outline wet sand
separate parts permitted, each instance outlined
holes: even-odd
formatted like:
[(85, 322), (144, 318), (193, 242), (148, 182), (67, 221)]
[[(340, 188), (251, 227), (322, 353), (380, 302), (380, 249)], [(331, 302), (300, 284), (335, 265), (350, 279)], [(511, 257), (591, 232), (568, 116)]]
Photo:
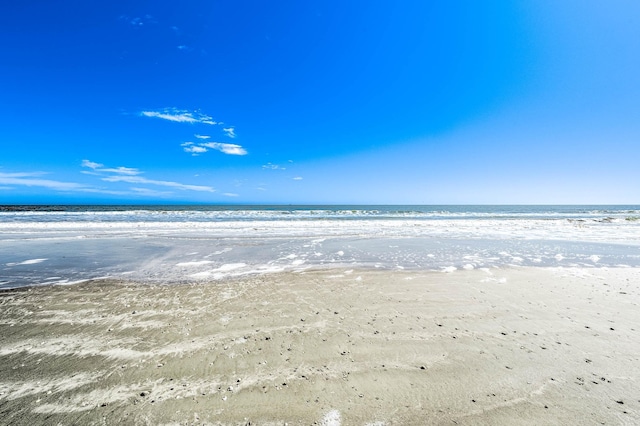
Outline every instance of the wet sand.
[(490, 424), (640, 424), (640, 269), (626, 268), (512, 268), (451, 272), (410, 272), (326, 270), (266, 275), (183, 285), (156, 285), (107, 281), (0, 292), (0, 424), (23, 425), (46, 424), (220, 424), (359, 425)]

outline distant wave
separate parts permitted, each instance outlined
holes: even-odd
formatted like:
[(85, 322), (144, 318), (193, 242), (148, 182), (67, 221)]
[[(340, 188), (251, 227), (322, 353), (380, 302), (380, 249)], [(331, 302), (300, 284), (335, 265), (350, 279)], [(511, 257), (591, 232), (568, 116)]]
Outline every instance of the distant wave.
[(350, 220), (403, 219), (426, 220), (453, 219), (561, 219), (584, 220), (608, 220), (632, 218), (640, 216), (640, 206), (346, 206), (342, 205), (312, 206), (168, 206), (162, 205), (140, 206), (67, 206), (41, 205), (39, 206), (0, 206), (0, 221), (5, 222), (184, 222), (278, 220), (329, 220), (333, 219)]

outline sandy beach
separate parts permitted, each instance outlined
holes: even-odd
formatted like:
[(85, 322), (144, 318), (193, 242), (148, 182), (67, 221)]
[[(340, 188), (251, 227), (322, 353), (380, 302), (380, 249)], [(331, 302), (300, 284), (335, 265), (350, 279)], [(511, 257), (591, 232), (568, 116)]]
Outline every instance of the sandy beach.
[(450, 424), (639, 424), (640, 396), (639, 268), (544, 268), (514, 267), (451, 272), (424, 272), (329, 269), (270, 274), (180, 285), (160, 285), (108, 280), (72, 285), (10, 290), (0, 293), (0, 423), (10, 425), (59, 424), (106, 424), (161, 425), (185, 424), (392, 425)]

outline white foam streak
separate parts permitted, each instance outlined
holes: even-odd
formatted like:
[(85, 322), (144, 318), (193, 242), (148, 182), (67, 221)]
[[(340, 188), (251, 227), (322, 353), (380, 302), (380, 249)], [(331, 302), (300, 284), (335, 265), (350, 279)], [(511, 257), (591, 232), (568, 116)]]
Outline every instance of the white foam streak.
[(247, 265), (244, 263), (235, 263), (231, 264), (227, 264), (223, 265), (218, 268), (196, 273), (190, 275), (190, 277), (198, 279), (212, 278), (215, 279), (221, 279), (229, 275), (228, 273), (235, 270), (240, 269), (245, 267)]
[(312, 237), (315, 244), (335, 236), (405, 237), (427, 237), (473, 239), (510, 239), (533, 240), (586, 241), (640, 245), (640, 221), (624, 221), (612, 223), (594, 223), (588, 226), (579, 227), (565, 220), (483, 220), (461, 219), (432, 221), (412, 220), (364, 220), (350, 221), (338, 220), (304, 221), (275, 220), (263, 221), (180, 222), (20, 222), (0, 223), (0, 229), (5, 241), (12, 238), (21, 239), (56, 239), (129, 236), (136, 237), (181, 235), (186, 237), (205, 234), (221, 238), (262, 237), (292, 237), (305, 236)]
[(37, 264), (45, 261), (49, 259), (44, 258), (40, 258), (38, 259), (31, 259), (20, 262), (16, 262), (6, 263), (6, 266), (11, 266), (30, 265)]
[(213, 261), (209, 261), (203, 260), (205, 261), (199, 261), (183, 262), (177, 263), (176, 266), (181, 267), (191, 267), (204, 265), (213, 263)]

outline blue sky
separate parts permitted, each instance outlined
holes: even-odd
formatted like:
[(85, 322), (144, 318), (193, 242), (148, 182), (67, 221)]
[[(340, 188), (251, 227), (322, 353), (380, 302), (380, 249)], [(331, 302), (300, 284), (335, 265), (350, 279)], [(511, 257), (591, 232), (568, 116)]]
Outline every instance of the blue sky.
[(636, 1), (547, 0), (513, 1), (208, 1), (23, 1), (0, 5), (0, 203), (389, 203), (393, 204), (640, 203), (640, 3)]

